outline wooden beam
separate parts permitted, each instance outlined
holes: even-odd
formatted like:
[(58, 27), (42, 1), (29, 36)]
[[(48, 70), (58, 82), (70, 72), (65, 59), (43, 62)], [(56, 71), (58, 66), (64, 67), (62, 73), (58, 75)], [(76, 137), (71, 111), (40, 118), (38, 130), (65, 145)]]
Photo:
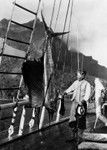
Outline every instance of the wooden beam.
[(0, 74), (4, 74), (8, 75), (6, 74), (13, 75), (22, 75), (22, 73), (18, 72), (4, 72), (0, 71)]
[(103, 143), (89, 142), (83, 142), (78, 146), (78, 150), (80, 149), (80, 150), (84, 149), (82, 150), (107, 150), (107, 143)]
[(20, 5), (16, 3), (12, 3), (14, 4), (18, 7), (22, 9), (31, 13), (35, 15), (36, 15), (38, 14), (34, 12)]
[(10, 41), (18, 42), (24, 44), (30, 45), (30, 43), (22, 41), (15, 39), (13, 39), (9, 37), (7, 37), (7, 40), (12, 40)]
[(14, 103), (1, 104), (0, 106), (0, 110), (2, 110), (15, 107), (16, 105), (17, 104), (19, 105), (17, 106), (21, 106), (29, 104), (29, 101), (27, 100), (23, 100), (23, 99), (17, 103), (15, 101)]
[(33, 28), (29, 27), (19, 23), (12, 20), (10, 21), (15, 24), (28, 29), (33, 30)]

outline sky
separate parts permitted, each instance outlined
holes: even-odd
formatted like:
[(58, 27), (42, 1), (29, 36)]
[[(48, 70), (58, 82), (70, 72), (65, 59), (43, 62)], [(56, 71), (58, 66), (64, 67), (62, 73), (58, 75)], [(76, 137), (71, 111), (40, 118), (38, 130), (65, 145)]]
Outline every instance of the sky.
[[(83, 53), (88, 56), (92, 56), (94, 59), (98, 60), (99, 64), (103, 65), (107, 67), (107, 57), (106, 59), (107, 51), (107, 0), (74, 0), (73, 10), (71, 22), (70, 34), (69, 45), (69, 49), (72, 48), (76, 48)], [(67, 5), (69, 0), (62, 0), (61, 10), (59, 16), (59, 20), (58, 18), (56, 29), (55, 26), (55, 21), (56, 19), (59, 2), (61, 0), (56, 0), (55, 12), (53, 18), (52, 27), (54, 31), (63, 31), (64, 21), (66, 13)], [(12, 0), (0, 0), (0, 20), (4, 18), (10, 19), (12, 11), (13, 6), (12, 2), (14, 1)], [(42, 9), (46, 21), (48, 25), (50, 22), (54, 0), (42, 0), (41, 7), (40, 5), (40, 10)], [(26, 22), (30, 20), (34, 19), (34, 16), (32, 14), (26, 13), (22, 10), (20, 9), (15, 7), (13, 18), (13, 20), (20, 22)], [(37, 4), (39, 0), (16, 0), (17, 3), (35, 12), (37, 8)], [(66, 31), (68, 31), (68, 26), (66, 26)], [(39, 15), (38, 15), (40, 18), (40, 13), (41, 11), (39, 11)], [(68, 23), (69, 21), (69, 13), (68, 15)]]

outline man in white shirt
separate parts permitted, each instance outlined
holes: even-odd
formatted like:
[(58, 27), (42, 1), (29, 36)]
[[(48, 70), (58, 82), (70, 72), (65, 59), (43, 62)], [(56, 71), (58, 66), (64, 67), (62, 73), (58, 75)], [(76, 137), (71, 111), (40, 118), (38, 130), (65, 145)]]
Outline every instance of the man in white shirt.
[(64, 93), (68, 95), (74, 94), (72, 96), (71, 102), (72, 100), (70, 115), (69, 124), (72, 128), (72, 124), (74, 126), (76, 122), (76, 116), (77, 106), (80, 105), (80, 106), (84, 106), (84, 110), (85, 110), (83, 117), (80, 118), (82, 119), (80, 119), (78, 128), (83, 129), (83, 131), (86, 127), (86, 115), (87, 107), (87, 103), (90, 97), (91, 91), (91, 86), (89, 82), (85, 80), (86, 75), (86, 71), (80, 72), (79, 70), (77, 73), (77, 79), (67, 90), (66, 89)]

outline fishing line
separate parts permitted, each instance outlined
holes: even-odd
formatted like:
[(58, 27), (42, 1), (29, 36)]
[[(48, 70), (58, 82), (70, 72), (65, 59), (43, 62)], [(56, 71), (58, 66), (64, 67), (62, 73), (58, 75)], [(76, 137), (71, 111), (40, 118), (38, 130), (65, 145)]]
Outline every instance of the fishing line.
[[(63, 32), (65, 31), (66, 23), (68, 15), (69, 6), (70, 2), (70, 0), (68, 2), (68, 4), (66, 14), (64, 23)], [(60, 59), (61, 49), (62, 43), (60, 41), (59, 50), (58, 56), (57, 59), (57, 63), (56, 68), (57, 70), (59, 59)], [(62, 34), (61, 41), (63, 40), (63, 36)]]
[[(68, 29), (68, 31), (70, 31), (71, 23), (72, 16), (73, 8), (73, 0), (72, 1), (71, 6), (70, 17)], [(67, 38), (67, 43), (66, 41), (67, 44), (67, 48), (68, 46), (68, 45), (70, 33), (68, 33)], [(63, 71), (64, 73), (65, 67), (65, 63), (67, 62), (64, 61)], [(66, 59), (67, 49), (65, 52), (65, 61)], [(69, 5), (70, 5), (70, 4), (69, 3)]]
[(51, 17), (50, 26), (48, 27), (51, 27), (53, 19), (55, 8), (56, 0), (54, 0), (53, 8)]
[(57, 17), (56, 17), (54, 30), (55, 31), (57, 24), (59, 16), (61, 6), (62, 2), (62, 0), (60, 0), (59, 6), (58, 9)]

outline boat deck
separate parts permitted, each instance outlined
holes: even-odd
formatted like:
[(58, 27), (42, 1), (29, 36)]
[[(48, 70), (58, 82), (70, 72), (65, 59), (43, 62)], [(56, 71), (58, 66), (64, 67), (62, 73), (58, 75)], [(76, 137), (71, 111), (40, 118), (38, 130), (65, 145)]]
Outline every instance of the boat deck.
[[(36, 150), (69, 150), (76, 150), (82, 148), (76, 144), (78, 143), (71, 141), (73, 142), (67, 142), (71, 139), (72, 135), (72, 132), (68, 124), (68, 119), (66, 120), (55, 125), (56, 124), (51, 125), (50, 127), (48, 126), (43, 130), (39, 132), (38, 131), (34, 129), (27, 134), (26, 134), (22, 136), (16, 137), (11, 140), (3, 141), (0, 147), (0, 150), (31, 150), (29, 149)], [(89, 121), (94, 119), (92, 118), (96, 116), (91, 115), (88, 119), (87, 125), (89, 126), (89, 125), (88, 121), (93, 127), (93, 121)], [(90, 128), (88, 128), (87, 133), (89, 129)]]
[[(107, 148), (107, 127), (103, 127), (105, 126), (99, 121), (98, 121), (96, 129), (93, 132), (93, 128), (95, 119), (95, 113), (92, 113), (92, 108), (91, 111), (87, 116), (87, 128), (84, 133), (83, 138), (83, 140), (79, 145), (74, 141), (71, 142), (70, 140), (72, 136), (72, 132), (71, 129), (68, 124), (68, 118), (62, 118), (61, 121), (56, 124), (56, 123), (52, 122), (49, 127), (49, 124), (42, 129), (44, 130), (38, 131), (37, 126), (35, 129), (35, 127), (31, 130), (30, 131), (28, 126), (26, 126), (24, 131), (23, 136), (17, 136), (17, 130), (12, 138), (13, 139), (3, 138), (3, 136), (6, 137), (7, 131), (8, 130), (2, 132), (5, 132), (2, 134), (0, 134), (0, 150), (31, 150), (29, 149), (36, 150), (79, 150), (93, 149), (106, 150)], [(29, 120), (29, 116), (27, 116), (28, 118)]]

